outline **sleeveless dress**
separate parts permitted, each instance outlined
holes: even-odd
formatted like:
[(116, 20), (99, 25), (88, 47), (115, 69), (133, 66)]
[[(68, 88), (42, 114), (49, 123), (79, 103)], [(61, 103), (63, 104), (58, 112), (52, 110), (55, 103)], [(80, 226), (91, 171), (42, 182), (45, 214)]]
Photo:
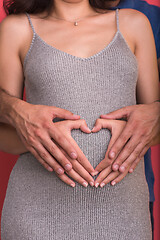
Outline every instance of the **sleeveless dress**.
[[(75, 188), (70, 187), (59, 179), (54, 172), (50, 173), (33, 157), (31, 153), (26, 153), (20, 155), (11, 173), (2, 212), (1, 228), (2, 236), (2, 240), (120, 240), (151, 240), (151, 227), (148, 202), (149, 200), (149, 194), (144, 171), (144, 160), (143, 158), (133, 173), (128, 175), (119, 183), (114, 186), (108, 184), (101, 188), (97, 188), (89, 186), (86, 188), (77, 183)], [(131, 51), (119, 29), (118, 8), (116, 12), (117, 31), (112, 40), (104, 49), (88, 58), (77, 57), (55, 48), (43, 41), (35, 31), (29, 15), (27, 14), (30, 23), (33, 30), (33, 37), (31, 45), (24, 61), (24, 70), (26, 95), (28, 103), (54, 106), (69, 110), (85, 119), (90, 129), (93, 127), (97, 118), (102, 114), (108, 113), (114, 110), (130, 105), (136, 104), (136, 85), (138, 74), (138, 64), (135, 56)], [(94, 168), (104, 158), (111, 135), (109, 129), (103, 129), (97, 133), (86, 134), (78, 130), (73, 130), (72, 135)]]

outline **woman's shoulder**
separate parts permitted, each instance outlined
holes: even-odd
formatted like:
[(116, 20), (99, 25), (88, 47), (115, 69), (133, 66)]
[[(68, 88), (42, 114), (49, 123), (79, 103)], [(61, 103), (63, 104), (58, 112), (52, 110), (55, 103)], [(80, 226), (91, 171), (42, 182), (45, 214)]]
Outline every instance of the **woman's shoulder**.
[(28, 24), (27, 23), (26, 18), (26, 14), (13, 14), (9, 15), (4, 18), (0, 24), (0, 26), (1, 30), (5, 29), (4, 30), (9, 32), (10, 31), (14, 31), (18, 32), (20, 30), (24, 29), (24, 25)]
[(147, 37), (152, 34), (152, 30), (151, 25), (147, 17), (142, 12), (132, 9), (120, 9), (119, 12), (119, 18), (120, 30), (124, 31), (135, 43), (141, 41), (145, 36)]
[(0, 43), (2, 44), (11, 42), (15, 44), (14, 46), (21, 46), (19, 45), (23, 43), (23, 41), (29, 33), (29, 25), (26, 14), (12, 14), (4, 18), (3, 20), (0, 24)]
[(146, 15), (139, 11), (134, 9), (119, 9), (119, 16), (121, 23), (127, 26), (127, 27), (136, 28), (136, 30), (141, 28), (142, 27), (146, 27), (151, 24), (150, 23)]

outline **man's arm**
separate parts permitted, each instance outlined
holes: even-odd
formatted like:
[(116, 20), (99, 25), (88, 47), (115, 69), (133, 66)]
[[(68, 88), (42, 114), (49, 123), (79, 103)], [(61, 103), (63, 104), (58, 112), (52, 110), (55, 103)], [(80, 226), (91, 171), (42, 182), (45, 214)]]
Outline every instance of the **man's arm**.
[[(53, 106), (33, 105), (22, 100), (22, 97), (24, 80), (22, 64), (20, 54), (27, 44), (29, 47), (30, 40), (32, 38), (30, 31), (28, 31), (28, 21), (26, 21), (26, 16), (21, 15), (21, 16), (12, 15), (7, 17), (0, 25), (0, 92), (0, 121), (4, 123), (8, 123), (15, 128), (26, 149), (31, 152), (38, 161), (42, 163), (47, 169), (46, 165), (52, 167), (57, 174), (63, 175), (65, 170), (69, 172), (72, 168), (72, 163), (68, 160), (67, 156), (73, 160), (78, 159), (79, 163), (83, 166), (83, 170), (85, 170), (86, 179), (91, 181), (92, 179), (89, 173), (93, 174), (94, 169), (84, 155), (79, 156), (80, 149), (71, 141), (69, 134), (64, 133), (52, 120), (57, 117), (62, 119), (75, 120), (81, 119), (80, 117), (65, 109), (58, 108)], [(63, 153), (58, 146), (60, 146), (64, 151)], [(30, 39), (27, 38), (30, 36)]]
[[(160, 143), (160, 128), (159, 124), (160, 116), (160, 103), (154, 101), (159, 100), (159, 94), (158, 75), (156, 59), (156, 53), (154, 45), (153, 34), (149, 33), (147, 38), (143, 39), (144, 37), (138, 29), (136, 35), (137, 37), (139, 33), (139, 39), (141, 39), (137, 46), (136, 51), (136, 56), (139, 63), (139, 74), (137, 90), (138, 101), (139, 105), (131, 106), (126, 107), (105, 115), (101, 115), (101, 118), (112, 119), (118, 119), (125, 118), (127, 122), (126, 126), (117, 140), (113, 145), (109, 153), (109, 158), (114, 161), (112, 167), (115, 171), (118, 169), (123, 172), (125, 170), (124, 166), (130, 162), (128, 161), (133, 161), (133, 166), (131, 166), (131, 173), (136, 165), (144, 155), (150, 146)], [(149, 24), (146, 28), (147, 31), (151, 32)], [(146, 42), (150, 41), (150, 43)]]
[(159, 80), (160, 78), (160, 57), (158, 60), (158, 64), (159, 76)]

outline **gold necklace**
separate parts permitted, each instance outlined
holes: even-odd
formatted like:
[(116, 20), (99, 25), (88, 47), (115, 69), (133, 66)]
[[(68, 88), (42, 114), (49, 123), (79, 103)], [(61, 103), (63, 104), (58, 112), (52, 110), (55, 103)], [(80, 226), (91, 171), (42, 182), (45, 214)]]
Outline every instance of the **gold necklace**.
[[(88, 17), (89, 16), (79, 19), (78, 19), (75, 21), (71, 21), (61, 18), (57, 18), (59, 17), (52, 16), (52, 17), (57, 19), (62, 20), (73, 23), (75, 25), (73, 26), (78, 26), (78, 22), (83, 20), (84, 19)], [(96, 15), (92, 15), (94, 16), (98, 15), (97, 13)]]

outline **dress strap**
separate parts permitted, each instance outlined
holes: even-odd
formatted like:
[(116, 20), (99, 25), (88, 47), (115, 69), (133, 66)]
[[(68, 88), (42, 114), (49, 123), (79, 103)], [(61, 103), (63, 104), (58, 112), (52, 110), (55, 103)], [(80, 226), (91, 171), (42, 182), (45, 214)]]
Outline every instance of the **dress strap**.
[(26, 15), (28, 19), (30, 25), (32, 29), (34, 34), (36, 33), (32, 22), (29, 14), (27, 12)]
[(121, 30), (119, 28), (119, 9), (117, 7), (116, 12), (116, 19), (117, 31)]

